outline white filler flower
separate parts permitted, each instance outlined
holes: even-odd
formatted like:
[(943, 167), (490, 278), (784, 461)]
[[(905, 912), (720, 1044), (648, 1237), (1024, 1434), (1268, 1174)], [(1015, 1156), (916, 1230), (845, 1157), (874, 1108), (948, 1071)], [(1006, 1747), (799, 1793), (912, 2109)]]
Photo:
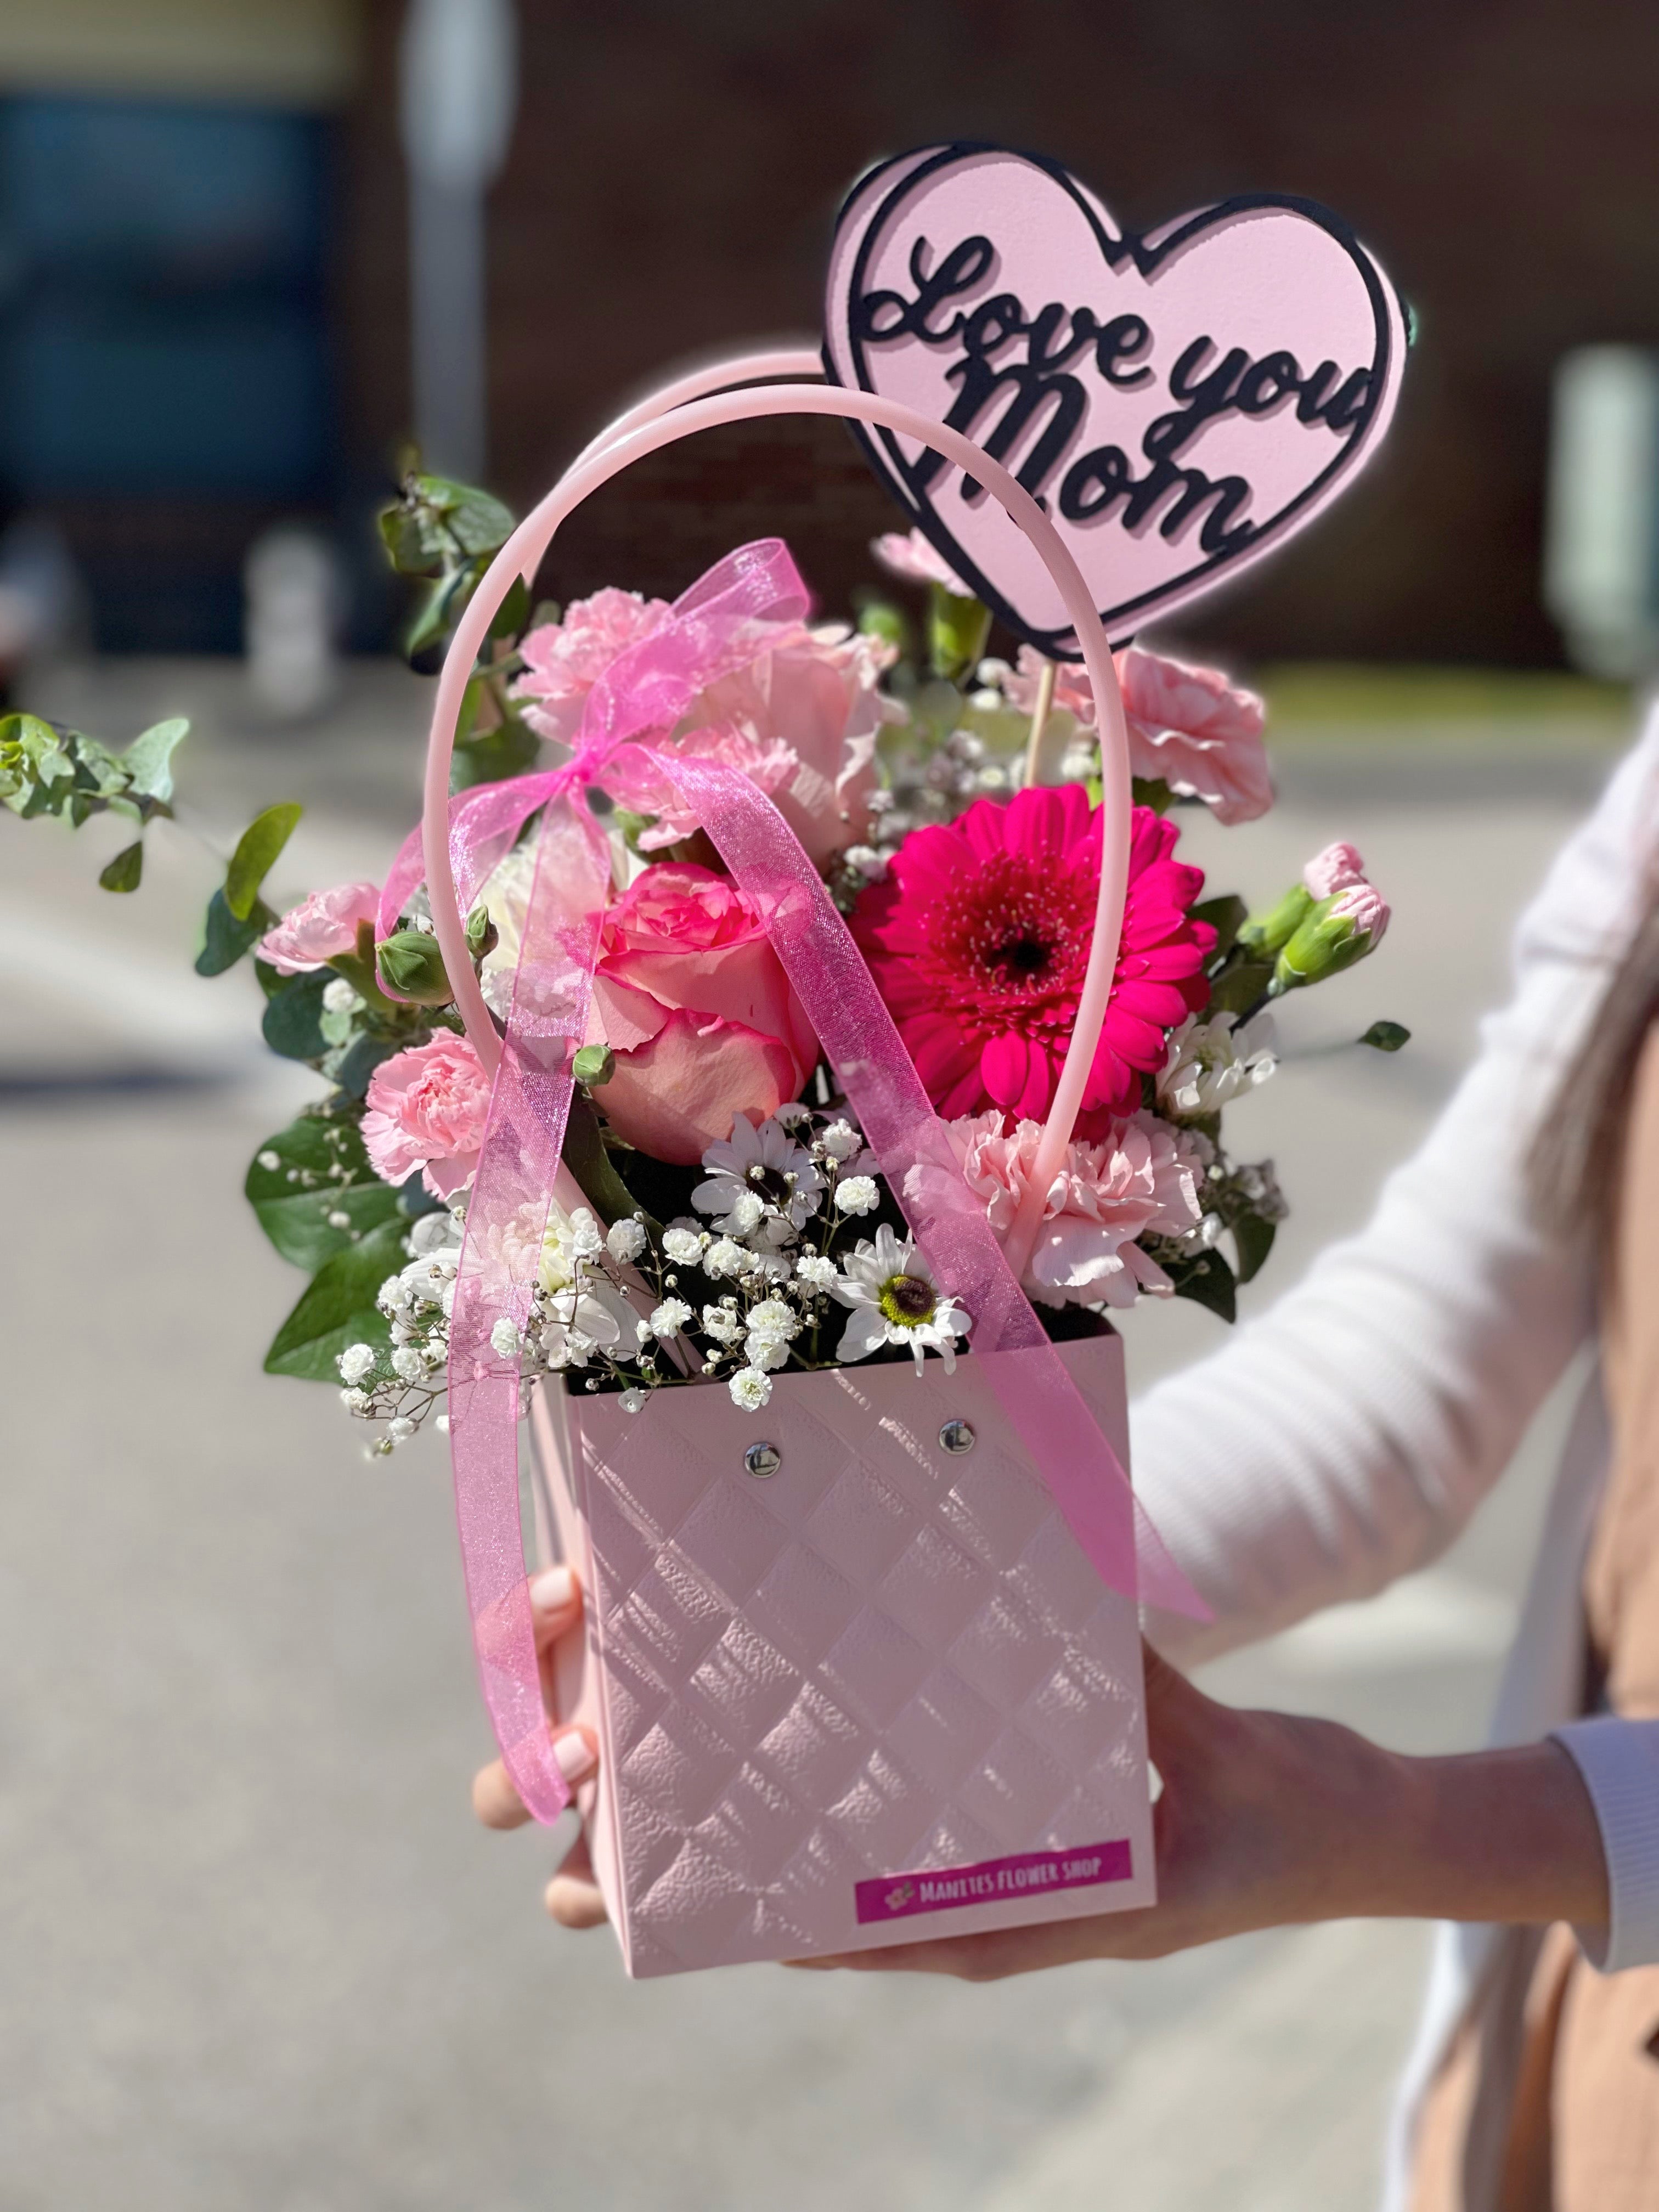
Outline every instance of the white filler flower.
[(887, 1345), (904, 1346), (912, 1350), (919, 1372), (927, 1350), (939, 1350), (949, 1370), (954, 1368), (956, 1340), (971, 1327), (969, 1316), (954, 1299), (939, 1294), (929, 1266), (911, 1241), (899, 1242), (890, 1225), (879, 1226), (873, 1242), (863, 1241), (848, 1259), (833, 1291), (839, 1302), (853, 1309), (836, 1352), (843, 1364), (861, 1359)]
[(823, 1188), (821, 1176), (808, 1151), (795, 1141), (775, 1116), (757, 1127), (740, 1114), (734, 1120), (730, 1139), (710, 1146), (702, 1158), (709, 1176), (692, 1190), (692, 1203), (700, 1212), (718, 1217), (714, 1225), (729, 1237), (746, 1237), (758, 1233), (772, 1244), (785, 1243), (803, 1226), (815, 1209)]
[(1165, 1064), (1157, 1080), (1157, 1097), (1165, 1110), (1183, 1117), (1216, 1113), (1237, 1095), (1268, 1079), (1277, 1066), (1278, 1040), (1272, 1015), (1261, 1013), (1240, 1028), (1235, 1012), (1220, 1012), (1204, 1022), (1191, 1015), (1171, 1033)]
[(745, 1367), (732, 1376), (728, 1386), (731, 1397), (738, 1408), (747, 1411), (757, 1411), (764, 1407), (771, 1395), (772, 1383), (769, 1375), (753, 1367)]

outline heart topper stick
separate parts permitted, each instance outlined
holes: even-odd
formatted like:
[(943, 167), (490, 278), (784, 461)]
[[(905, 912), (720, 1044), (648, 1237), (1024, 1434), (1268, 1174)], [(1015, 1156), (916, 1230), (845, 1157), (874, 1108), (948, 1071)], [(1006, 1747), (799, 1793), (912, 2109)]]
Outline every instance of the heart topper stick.
[[(1082, 570), (1107, 631), (1118, 641), (1231, 580), (1320, 514), (1375, 451), (1392, 417), (1407, 348), (1405, 313), (1382, 270), (1343, 222), (1313, 202), (1267, 194), (1231, 198), (1138, 236), (1121, 229), (1099, 199), (1058, 163), (985, 145), (949, 144), (902, 155), (861, 179), (839, 216), (827, 289), (825, 370), (842, 386), (895, 399), (975, 441), (1034, 496)], [(855, 434), (904, 511), (970, 588), (1011, 628), (1051, 658), (1079, 659), (1079, 635), (1032, 544), (969, 471), (903, 435), (870, 423)]]

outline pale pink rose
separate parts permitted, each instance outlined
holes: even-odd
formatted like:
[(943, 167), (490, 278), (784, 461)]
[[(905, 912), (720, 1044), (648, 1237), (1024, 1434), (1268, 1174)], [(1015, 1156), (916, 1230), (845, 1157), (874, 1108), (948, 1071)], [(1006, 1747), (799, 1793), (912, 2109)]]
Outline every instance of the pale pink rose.
[(1367, 937), (1373, 947), (1384, 934), (1391, 917), (1391, 908), (1383, 896), (1368, 881), (1362, 878), (1341, 886), (1327, 916), (1327, 921), (1340, 918), (1352, 921), (1358, 934)]
[(878, 562), (891, 574), (910, 582), (936, 583), (955, 596), (967, 599), (975, 596), (920, 530), (915, 529), (907, 533), (888, 532), (872, 541), (870, 550)]
[(623, 651), (654, 630), (671, 611), (669, 603), (607, 586), (586, 599), (570, 602), (560, 622), (541, 625), (525, 635), (519, 650), (526, 667), (512, 688), (511, 696), (524, 702), (524, 720), (543, 737), (567, 744), (574, 741), (589, 691)]
[(358, 922), (368, 920), (372, 927), (377, 917), (380, 893), (374, 884), (359, 881), (313, 894), (289, 912), (259, 941), (256, 957), (288, 975), (318, 969), (335, 957), (356, 951)]
[(1306, 864), (1304, 872), (1304, 884), (1315, 900), (1323, 900), (1338, 891), (1365, 882), (1364, 861), (1357, 849), (1350, 843), (1338, 842), (1328, 846)]
[(677, 1011), (665, 1016), (652, 1036), (632, 1051), (617, 1054), (614, 1075), (596, 1094), (608, 1123), (617, 1134), (652, 1158), (675, 1164), (696, 1165), (709, 1146), (729, 1135), (736, 1113), (763, 1120), (796, 1097), (805, 1079), (796, 1058), (782, 1042), (737, 1024)]
[(752, 904), (731, 880), (697, 866), (659, 863), (645, 869), (606, 916), (594, 986), (592, 1039), (609, 1043), (617, 1059), (617, 1073), (598, 1094), (604, 1114), (617, 1133), (655, 1158), (677, 1164), (695, 1164), (708, 1145), (727, 1135), (735, 1113), (763, 1119), (797, 1095), (819, 1057), (816, 1037)]
[(730, 726), (690, 730), (646, 749), (632, 745), (622, 746), (605, 764), (602, 778), (606, 793), (614, 801), (634, 813), (657, 817), (637, 839), (641, 851), (656, 850), (690, 836), (701, 825), (701, 813), (684, 801), (677, 786), (651, 757), (653, 752), (681, 753), (736, 769), (749, 776), (767, 796), (775, 797), (796, 778), (800, 764), (793, 748), (780, 740), (766, 743)]
[(443, 1029), (425, 1043), (392, 1056), (375, 1069), (368, 1087), (362, 1135), (372, 1166), (381, 1179), (399, 1185), (418, 1167), (428, 1190), (444, 1199), (469, 1182), (477, 1167), (489, 1104), (490, 1081), (468, 1039)]
[[(878, 780), (875, 761), (877, 738), (884, 721), (904, 719), (904, 710), (878, 690), (880, 678), (897, 657), (894, 646), (840, 624), (780, 626), (768, 649), (745, 666), (708, 687), (695, 701), (683, 726), (709, 726), (731, 731), (770, 763), (782, 747), (793, 756), (793, 774), (763, 785), (816, 865), (848, 845), (866, 842), (869, 831), (868, 801)], [(688, 752), (701, 749), (696, 740), (685, 738)]]
[[(1220, 671), (1195, 667), (1131, 646), (1114, 657), (1124, 702), (1132, 774), (1146, 781), (1163, 780), (1178, 796), (1199, 799), (1229, 825), (1256, 817), (1269, 809), (1273, 795), (1261, 738), (1266, 711), (1260, 697), (1232, 685)], [(1023, 645), (1015, 670), (999, 661), (982, 664), (983, 680), (998, 684), (1010, 704), (1021, 713), (1031, 713), (1045, 657)], [(1053, 705), (1087, 728), (1094, 726), (1096, 702), (1082, 663), (1057, 662)]]
[[(1167, 1274), (1134, 1241), (1145, 1234), (1180, 1237), (1197, 1227), (1203, 1215), (1199, 1194), (1203, 1164), (1195, 1139), (1141, 1111), (1117, 1127), (1103, 1144), (1073, 1142), (1048, 1192), (1039, 1232), (1023, 1285), (1032, 1300), (1047, 1304), (1132, 1305), (1139, 1295), (1169, 1296), (1174, 1288)], [(967, 1187), (984, 1202), (998, 1240), (1006, 1241), (1028, 1189), (1042, 1130), (1037, 1122), (1023, 1120), (1007, 1134), (1004, 1116), (993, 1111), (946, 1123), (947, 1135), (961, 1162)]]

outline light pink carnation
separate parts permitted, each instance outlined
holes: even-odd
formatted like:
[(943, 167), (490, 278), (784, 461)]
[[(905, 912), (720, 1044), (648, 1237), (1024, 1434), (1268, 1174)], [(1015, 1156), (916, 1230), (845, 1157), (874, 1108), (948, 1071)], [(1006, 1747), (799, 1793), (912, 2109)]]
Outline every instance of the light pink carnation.
[[(1073, 1142), (1046, 1197), (1042, 1221), (1024, 1283), (1027, 1294), (1042, 1304), (1129, 1306), (1141, 1295), (1170, 1296), (1174, 1287), (1166, 1273), (1135, 1242), (1144, 1234), (1177, 1238), (1197, 1227), (1203, 1215), (1199, 1190), (1203, 1165), (1195, 1140), (1151, 1115), (1139, 1111), (1097, 1146)], [(985, 1204), (994, 1232), (1006, 1242), (1030, 1185), (1042, 1132), (1039, 1123), (1023, 1120), (1006, 1135), (1004, 1116), (990, 1112), (946, 1124), (968, 1186)]]
[(963, 583), (921, 532), (915, 528), (908, 533), (887, 532), (871, 542), (871, 550), (879, 563), (891, 574), (910, 582), (936, 583), (955, 596), (966, 599), (974, 596), (969, 586)]
[(358, 921), (367, 920), (373, 927), (377, 915), (380, 893), (373, 883), (356, 882), (313, 894), (289, 912), (259, 941), (256, 957), (288, 975), (320, 969), (332, 957), (355, 951)]
[[(1257, 817), (1271, 806), (1273, 795), (1261, 738), (1266, 711), (1260, 697), (1231, 684), (1224, 674), (1131, 647), (1114, 657), (1126, 712), (1132, 774), (1147, 781), (1162, 780), (1179, 796), (1199, 799), (1228, 825)], [(1044, 658), (1029, 645), (1021, 647), (1017, 670), (1000, 663), (985, 664), (985, 676), (998, 680), (1008, 702), (1022, 713), (1031, 713)], [(1096, 703), (1082, 663), (1057, 663), (1053, 704), (1086, 727), (1094, 726)]]
[(1358, 850), (1350, 842), (1333, 842), (1309, 861), (1304, 871), (1304, 884), (1315, 900), (1322, 900), (1340, 890), (1365, 882), (1364, 864)]
[(443, 1199), (468, 1182), (476, 1170), (485, 1129), (491, 1082), (468, 1040), (445, 1029), (425, 1043), (394, 1055), (377, 1066), (368, 1087), (362, 1135), (371, 1164), (383, 1181), (399, 1185), (418, 1167), (428, 1190)]
[(1363, 878), (1341, 886), (1327, 916), (1327, 921), (1340, 918), (1352, 921), (1358, 934), (1368, 938), (1372, 947), (1382, 938), (1392, 914), (1388, 902), (1372, 884)]
[(542, 737), (568, 744), (574, 739), (589, 691), (622, 653), (653, 631), (671, 610), (668, 603), (608, 586), (585, 599), (571, 602), (560, 622), (543, 624), (526, 634), (519, 647), (526, 668), (512, 688), (512, 696), (525, 702), (525, 719)]

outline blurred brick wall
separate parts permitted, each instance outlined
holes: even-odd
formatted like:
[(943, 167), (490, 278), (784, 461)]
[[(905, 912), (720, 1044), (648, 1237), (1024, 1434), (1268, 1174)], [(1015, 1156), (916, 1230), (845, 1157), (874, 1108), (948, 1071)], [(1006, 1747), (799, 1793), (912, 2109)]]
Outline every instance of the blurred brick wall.
[[(1659, 343), (1659, 11), (1634, 0), (520, 0), (523, 96), (514, 148), (491, 211), (492, 478), (509, 498), (527, 501), (629, 391), (684, 356), (816, 327), (823, 258), (839, 196), (870, 158), (940, 137), (983, 137), (1060, 155), (1138, 227), (1243, 187), (1295, 191), (1329, 203), (1370, 242), (1419, 313), (1421, 332), (1395, 428), (1379, 460), (1333, 513), (1258, 574), (1186, 618), (1189, 634), (1248, 657), (1298, 654), (1549, 663), (1559, 649), (1537, 594), (1550, 366), (1565, 347), (1602, 339)], [(822, 422), (713, 434), (643, 465), (580, 516), (550, 557), (544, 587), (560, 597), (606, 580), (669, 593), (741, 537), (781, 530), (831, 608), (868, 569), (864, 541), (894, 517), (841, 428)], [(378, 100), (359, 122), (351, 280), (359, 416), (366, 436), (388, 446), (405, 410), (402, 203), (390, 93), (398, 4), (373, 0)]]

